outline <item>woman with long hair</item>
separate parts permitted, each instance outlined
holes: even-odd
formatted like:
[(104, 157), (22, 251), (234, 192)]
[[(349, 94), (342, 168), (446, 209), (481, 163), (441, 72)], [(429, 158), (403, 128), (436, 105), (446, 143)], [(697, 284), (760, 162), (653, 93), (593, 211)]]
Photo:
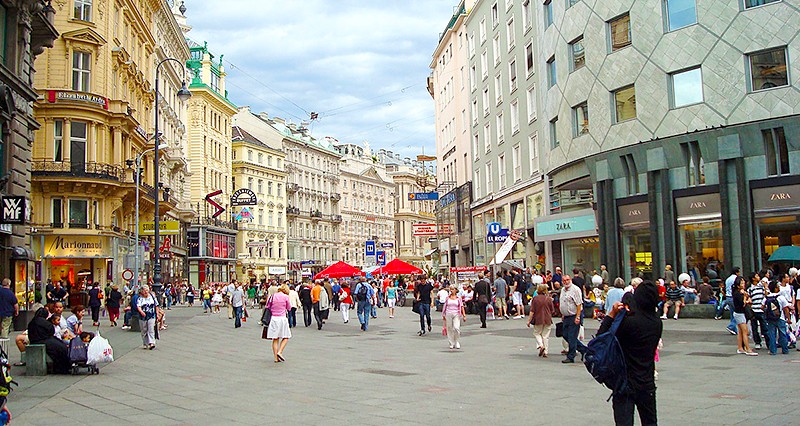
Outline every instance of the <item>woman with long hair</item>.
[(745, 289), (745, 279), (738, 278), (735, 283), (733, 289), (733, 301), (734, 309), (732, 314), (734, 320), (737, 325), (737, 353), (756, 357), (758, 353), (751, 350), (749, 346), (749, 332), (745, 312), (747, 305), (751, 305), (751, 300), (749, 295)]
[(288, 285), (282, 284), (273, 296), (269, 298), (266, 308), (270, 309), (272, 314), (269, 325), (267, 328), (267, 339), (272, 340), (272, 347), (275, 363), (286, 361), (282, 354), (289, 340), (292, 336), (287, 316), (287, 313), (291, 308)]
[(460, 327), (461, 321), (466, 321), (466, 314), (462, 299), (458, 296), (458, 287), (454, 284), (449, 286), (449, 294), (443, 303), (442, 314), (445, 325), (447, 337), (450, 345), (450, 349), (460, 349)]

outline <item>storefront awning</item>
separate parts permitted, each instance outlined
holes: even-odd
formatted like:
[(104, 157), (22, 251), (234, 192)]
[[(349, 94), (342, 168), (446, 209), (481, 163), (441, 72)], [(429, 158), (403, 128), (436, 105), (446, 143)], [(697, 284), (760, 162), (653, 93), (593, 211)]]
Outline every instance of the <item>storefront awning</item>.
[(425, 258), (428, 259), (435, 253), (439, 251), (439, 249), (438, 248), (434, 248), (434, 249), (427, 251), (424, 255)]
[(15, 246), (11, 248), (11, 259), (20, 260), (34, 260), (35, 258), (33, 251), (26, 247), (19, 246)]

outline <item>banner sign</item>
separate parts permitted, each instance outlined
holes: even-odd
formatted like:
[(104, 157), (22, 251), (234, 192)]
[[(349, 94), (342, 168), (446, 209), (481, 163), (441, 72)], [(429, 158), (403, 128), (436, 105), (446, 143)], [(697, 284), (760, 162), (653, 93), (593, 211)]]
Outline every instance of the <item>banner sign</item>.
[(437, 225), (434, 223), (422, 223), (420, 224), (412, 224), (412, 234), (414, 237), (425, 236), (437, 236)]
[[(176, 235), (180, 234), (180, 221), (159, 221), (159, 233), (162, 235)], [(155, 227), (154, 221), (139, 222), (139, 235), (154, 235)]]

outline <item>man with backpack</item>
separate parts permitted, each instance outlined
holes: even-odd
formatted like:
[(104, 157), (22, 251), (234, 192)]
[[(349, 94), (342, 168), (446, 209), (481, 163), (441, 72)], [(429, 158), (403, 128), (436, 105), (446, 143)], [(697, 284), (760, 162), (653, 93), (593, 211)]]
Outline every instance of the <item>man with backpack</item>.
[(604, 319), (598, 331), (598, 336), (611, 329), (615, 317), (625, 308), (626, 312), (616, 331), (616, 336), (625, 360), (627, 376), (627, 385), (624, 390), (613, 395), (612, 403), (615, 423), (619, 425), (633, 425), (634, 408), (638, 410), (640, 419), (642, 425), (657, 425), (655, 373), (655, 352), (662, 335), (663, 326), (655, 310), (659, 300), (657, 287), (651, 282), (646, 280), (636, 288), (633, 294), (632, 301), (630, 296), (623, 298), (623, 302), (616, 302)]
[(356, 286), (354, 290), (354, 296), (357, 306), (357, 314), (361, 327), (361, 331), (367, 331), (371, 310), (371, 300), (373, 299), (374, 293), (372, 286), (362, 279)]
[(763, 308), (766, 325), (767, 335), (767, 344), (771, 355), (777, 355), (777, 346), (780, 345), (783, 354), (788, 354), (789, 352), (787, 323), (791, 324), (791, 318), (790, 303), (784, 295), (780, 294), (780, 287), (777, 281), (773, 281), (768, 284), (769, 294), (765, 299)]

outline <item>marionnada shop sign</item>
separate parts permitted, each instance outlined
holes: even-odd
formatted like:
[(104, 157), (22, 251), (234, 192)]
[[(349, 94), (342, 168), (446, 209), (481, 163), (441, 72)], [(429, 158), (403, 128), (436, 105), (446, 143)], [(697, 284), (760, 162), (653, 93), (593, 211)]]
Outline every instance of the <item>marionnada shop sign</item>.
[(107, 110), (109, 107), (109, 103), (107, 98), (84, 92), (64, 91), (49, 90), (47, 97), (48, 102), (53, 103), (61, 101), (67, 101), (87, 103), (95, 105)]
[(104, 258), (111, 257), (111, 248), (109, 242), (108, 237), (92, 236), (60, 235), (48, 235), (44, 237), (44, 250), (43, 257), (58, 258)]

